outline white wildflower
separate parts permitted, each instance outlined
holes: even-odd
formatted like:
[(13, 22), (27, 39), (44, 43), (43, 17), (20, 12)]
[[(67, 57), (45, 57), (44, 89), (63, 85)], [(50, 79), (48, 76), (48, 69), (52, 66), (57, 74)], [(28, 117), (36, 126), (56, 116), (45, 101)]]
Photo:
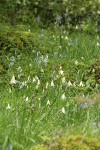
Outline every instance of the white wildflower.
[(65, 93), (63, 93), (61, 97), (62, 100), (65, 100), (66, 98)]
[(9, 103), (6, 108), (7, 110), (11, 109), (11, 107)]
[(76, 59), (75, 64), (76, 65), (78, 65), (78, 61)]
[(32, 83), (36, 82), (36, 80), (34, 77), (32, 82), (34, 82)]
[(79, 27), (78, 28), (77, 24), (75, 28), (78, 29)]
[(13, 75), (11, 79), (10, 84), (16, 84), (18, 82), (15, 80), (15, 76)]
[(29, 66), (32, 67), (32, 64), (30, 62)]
[(29, 98), (27, 97), (26, 96), (25, 101), (28, 102)]
[(99, 46), (100, 46), (99, 42), (98, 41), (96, 45)]
[(29, 28), (28, 32), (31, 32)]
[(62, 75), (64, 74), (63, 70), (59, 70), (59, 74)]
[[(98, 14), (100, 15), (100, 10), (98, 10), (97, 13)], [(100, 3), (100, 0), (99, 1)]]
[(72, 84), (70, 80), (67, 84), (69, 85), (67, 86), (72, 86)]
[(48, 99), (47, 104), (48, 105), (50, 105), (50, 101)]
[(84, 60), (84, 57), (81, 57), (82, 60)]
[(65, 36), (65, 39), (68, 40), (68, 38), (69, 37)]
[(46, 90), (48, 87), (48, 81), (46, 84)]
[(39, 87), (40, 83), (40, 80), (38, 79), (37, 84)]
[(66, 81), (65, 77), (64, 77), (61, 79), (62, 83), (65, 83)]
[(51, 82), (51, 87), (54, 87), (55, 86), (53, 80)]
[(82, 81), (81, 81), (79, 85), (81, 87), (85, 86), (84, 85)]
[(66, 112), (64, 106), (61, 110), (61, 111), (64, 115)]
[(92, 72), (95, 73), (95, 69), (92, 69)]

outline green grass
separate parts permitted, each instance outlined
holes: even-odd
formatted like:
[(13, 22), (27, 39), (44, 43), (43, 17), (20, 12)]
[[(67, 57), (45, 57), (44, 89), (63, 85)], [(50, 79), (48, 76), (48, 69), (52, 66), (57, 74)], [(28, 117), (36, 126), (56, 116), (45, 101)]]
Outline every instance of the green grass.
[[(86, 34), (78, 33), (74, 33), (70, 35), (65, 31), (53, 30), (55, 31), (47, 30), (37, 30), (33, 29), (32, 32), (38, 42), (35, 42), (33, 47), (30, 52), (26, 50), (20, 51), (20, 49), (14, 52), (15, 53), (10, 52), (6, 55), (0, 56), (1, 63), (0, 82), (0, 149), (6, 150), (11, 145), (14, 150), (19, 150), (23, 149), (28, 150), (33, 146), (37, 144), (46, 142), (54, 136), (63, 134), (70, 135), (76, 135), (78, 134), (86, 136), (100, 138), (100, 94), (97, 98), (96, 95), (100, 90), (99, 80), (100, 82), (100, 74), (92, 69), (100, 71), (99, 67), (100, 57), (100, 45), (97, 44), (100, 39), (98, 35), (91, 36)], [(82, 96), (86, 97), (86, 102), (81, 102)], [(12, 77), (16, 81), (12, 80), (17, 84), (11, 83)], [(95, 104), (90, 104), (89, 102), (93, 102)], [(93, 101), (96, 96), (96, 98), (95, 102)]]

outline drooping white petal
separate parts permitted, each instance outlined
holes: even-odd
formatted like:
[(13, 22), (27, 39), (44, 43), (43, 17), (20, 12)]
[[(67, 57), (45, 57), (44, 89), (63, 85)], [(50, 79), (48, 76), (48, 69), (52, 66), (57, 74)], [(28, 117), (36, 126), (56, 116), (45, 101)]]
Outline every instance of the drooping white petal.
[(17, 80), (16, 82), (15, 77), (14, 74), (11, 79), (10, 84), (16, 84)]
[(64, 106), (61, 110), (61, 111), (64, 115), (66, 112)]

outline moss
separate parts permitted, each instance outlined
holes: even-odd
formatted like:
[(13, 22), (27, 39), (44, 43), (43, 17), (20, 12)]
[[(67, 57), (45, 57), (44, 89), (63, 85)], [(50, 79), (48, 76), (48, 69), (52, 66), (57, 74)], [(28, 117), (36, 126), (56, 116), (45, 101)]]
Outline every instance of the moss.
[(55, 150), (53, 149), (60, 150), (99, 150), (100, 148), (100, 144), (98, 139), (91, 138), (80, 136), (72, 136), (67, 138), (65, 137), (64, 137), (58, 140), (55, 147), (54, 148), (54, 144), (53, 147), (49, 142), (46, 146), (46, 144), (38, 145), (32, 148), (31, 150)]

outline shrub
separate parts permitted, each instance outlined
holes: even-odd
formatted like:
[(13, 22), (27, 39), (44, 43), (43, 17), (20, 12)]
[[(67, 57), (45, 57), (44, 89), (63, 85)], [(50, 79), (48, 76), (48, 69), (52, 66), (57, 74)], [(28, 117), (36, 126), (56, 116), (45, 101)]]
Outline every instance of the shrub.
[(10, 52), (14, 53), (19, 50), (25, 50), (29, 52), (31, 48), (32, 49), (34, 45), (34, 36), (33, 34), (29, 32), (19, 31), (9, 31), (7, 32), (1, 32), (0, 35), (0, 48), (1, 46), (0, 54), (5, 54)]

